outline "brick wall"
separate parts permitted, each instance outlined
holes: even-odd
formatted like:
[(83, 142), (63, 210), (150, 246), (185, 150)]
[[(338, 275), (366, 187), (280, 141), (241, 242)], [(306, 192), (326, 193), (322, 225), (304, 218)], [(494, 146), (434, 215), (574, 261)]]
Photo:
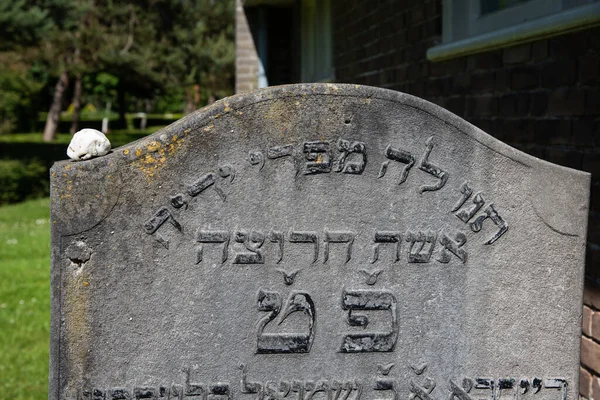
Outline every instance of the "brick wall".
[(236, 93), (250, 91), (258, 88), (258, 57), (257, 52), (251, 32), (247, 16), (242, 6), (242, 0), (236, 0), (236, 33), (235, 37), (236, 45)]
[(377, 86), (401, 91), (424, 98), (450, 110), (499, 139), (534, 156), (562, 165), (592, 173), (592, 194), (587, 245), (585, 306), (583, 320), (581, 394), (584, 398), (600, 400), (600, 114), (600, 27), (502, 49), (435, 63), (426, 60), (426, 50), (441, 41), (441, 0), (407, 1), (394, 0), (364, 1), (333, 0), (334, 58), (336, 81)]

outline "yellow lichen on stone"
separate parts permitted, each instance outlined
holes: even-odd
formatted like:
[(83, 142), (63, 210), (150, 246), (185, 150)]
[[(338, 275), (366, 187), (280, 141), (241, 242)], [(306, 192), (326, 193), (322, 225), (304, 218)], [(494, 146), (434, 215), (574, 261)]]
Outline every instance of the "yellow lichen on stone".
[(69, 385), (75, 385), (83, 381), (84, 373), (87, 364), (90, 345), (91, 331), (89, 297), (89, 291), (84, 289), (89, 283), (89, 275), (84, 271), (79, 270), (70, 275), (66, 278), (65, 303), (65, 320), (64, 331), (66, 338), (66, 351), (69, 368)]
[(125, 155), (128, 155), (129, 154), (129, 150), (127, 149), (123, 151), (124, 156)]
[(135, 166), (146, 175), (148, 182), (151, 182), (159, 170), (163, 168), (167, 161), (167, 156), (173, 156), (182, 145), (184, 138), (179, 139), (177, 135), (173, 135), (171, 143), (162, 144), (161, 142), (155, 141), (150, 142), (146, 147), (148, 152), (142, 156), (142, 148), (137, 150), (136, 154), (139, 158), (132, 164)]
[(161, 143), (157, 141), (151, 141), (147, 146), (147, 150), (150, 152), (155, 152), (161, 147)]
[(136, 156), (139, 157), (140, 157), (142, 153), (142, 149), (140, 148), (139, 147), (136, 151)]
[(67, 164), (65, 167), (65, 171), (66, 169), (68, 171), (70, 168), (69, 164), (68, 166)]

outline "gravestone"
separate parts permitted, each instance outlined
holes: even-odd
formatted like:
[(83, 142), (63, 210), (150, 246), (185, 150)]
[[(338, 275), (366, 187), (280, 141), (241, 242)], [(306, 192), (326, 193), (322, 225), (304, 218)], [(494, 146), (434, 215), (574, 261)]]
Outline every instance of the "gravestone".
[(50, 399), (229, 399), (352, 400), (365, 399), (454, 400), (572, 400), (577, 398), (582, 290), (590, 175), (554, 165), (515, 150), (438, 106), (405, 94), (359, 85), (287, 85), (228, 98), (194, 113), (151, 136), (89, 161), (56, 163), (52, 169), (52, 297)]

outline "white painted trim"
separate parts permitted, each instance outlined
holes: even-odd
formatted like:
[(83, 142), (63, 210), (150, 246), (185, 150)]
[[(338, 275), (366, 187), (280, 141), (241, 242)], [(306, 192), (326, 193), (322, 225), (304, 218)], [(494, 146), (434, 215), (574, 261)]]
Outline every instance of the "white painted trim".
[(587, 5), (560, 12), (560, 13), (498, 30), (474, 37), (436, 46), (428, 49), (427, 54), (427, 59), (434, 62), (509, 46), (567, 33), (573, 31), (589, 28), (600, 24), (600, 2)]

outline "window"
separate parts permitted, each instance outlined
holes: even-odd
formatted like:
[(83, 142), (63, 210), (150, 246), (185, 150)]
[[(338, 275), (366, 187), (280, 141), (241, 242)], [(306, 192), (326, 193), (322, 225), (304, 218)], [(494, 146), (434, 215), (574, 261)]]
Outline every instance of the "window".
[(331, 0), (303, 0), (301, 3), (301, 21), (300, 27), (301, 55), (300, 78), (301, 82), (330, 82), (334, 80), (334, 76), (332, 58), (332, 34), (331, 11)]
[(600, 0), (446, 0), (443, 5), (442, 16), (443, 31), (442, 35), (443, 43), (428, 50), (428, 59), (435, 61), (466, 55), (557, 35), (600, 24)]

